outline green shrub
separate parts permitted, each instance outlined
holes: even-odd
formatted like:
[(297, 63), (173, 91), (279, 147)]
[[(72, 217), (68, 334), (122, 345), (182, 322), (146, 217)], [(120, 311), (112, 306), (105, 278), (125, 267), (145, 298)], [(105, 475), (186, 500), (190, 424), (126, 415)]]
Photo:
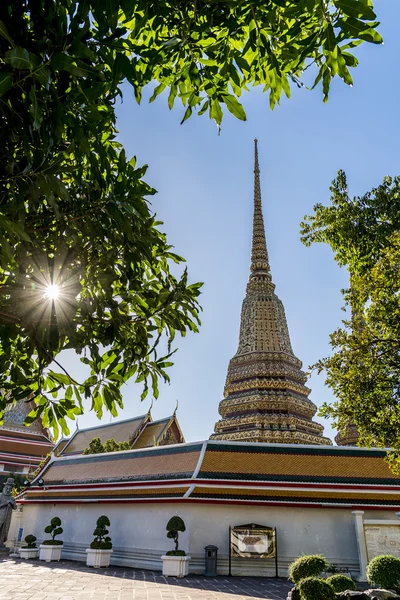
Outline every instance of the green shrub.
[[(178, 544), (179, 536), (179, 532), (184, 532), (186, 529), (184, 521), (178, 516), (173, 516), (168, 522), (166, 527), (167, 531), (167, 537), (174, 540), (175, 544), (174, 555), (183, 555), (187, 554), (183, 551), (179, 551), (179, 542)], [(179, 552), (179, 554), (175, 553)]]
[(368, 565), (367, 570), (367, 576), (369, 584), (375, 584), (387, 589), (392, 589), (396, 590), (400, 585), (400, 559), (390, 555), (380, 555), (380, 556), (373, 558)]
[(103, 515), (97, 519), (96, 528), (93, 533), (95, 539), (91, 542), (90, 547), (92, 549), (107, 550), (112, 549), (112, 543), (111, 538), (107, 535), (109, 532), (107, 528), (110, 526), (110, 521), (107, 516)]
[(26, 548), (36, 548), (36, 543), (35, 543), (37, 539), (35, 536), (30, 534), (25, 537), (25, 541), (27, 545)]
[(356, 585), (354, 581), (349, 577), (344, 575), (338, 574), (334, 574), (325, 580), (333, 587), (335, 592), (338, 593), (350, 590), (356, 591)]
[(61, 545), (64, 543), (59, 540), (55, 540), (55, 537), (63, 533), (63, 529), (61, 527), (61, 520), (58, 516), (51, 519), (50, 525), (46, 526), (44, 530), (46, 534), (47, 533), (51, 534), (52, 538), (51, 540), (47, 540), (43, 541), (43, 545)]
[(166, 555), (171, 556), (186, 556), (186, 552), (182, 550), (171, 550), (166, 552)]
[(328, 563), (325, 557), (321, 555), (304, 555), (295, 560), (289, 567), (289, 579), (293, 581), (296, 584), (306, 578), (320, 575), (329, 567)]
[(309, 577), (300, 581), (298, 588), (300, 592), (300, 596), (301, 600), (336, 600), (336, 596), (334, 588), (327, 581), (323, 579), (319, 579), (315, 577)]
[(300, 593), (297, 587), (295, 585), (289, 592), (288, 597), (291, 600), (301, 600), (300, 595)]

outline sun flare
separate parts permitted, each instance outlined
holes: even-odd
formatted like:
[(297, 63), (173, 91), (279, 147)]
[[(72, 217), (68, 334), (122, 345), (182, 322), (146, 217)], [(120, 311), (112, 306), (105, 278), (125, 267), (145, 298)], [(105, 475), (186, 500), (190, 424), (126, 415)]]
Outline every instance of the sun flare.
[(50, 284), (46, 286), (45, 295), (45, 297), (51, 300), (55, 300), (59, 297), (60, 293), (60, 289), (58, 285), (54, 284)]

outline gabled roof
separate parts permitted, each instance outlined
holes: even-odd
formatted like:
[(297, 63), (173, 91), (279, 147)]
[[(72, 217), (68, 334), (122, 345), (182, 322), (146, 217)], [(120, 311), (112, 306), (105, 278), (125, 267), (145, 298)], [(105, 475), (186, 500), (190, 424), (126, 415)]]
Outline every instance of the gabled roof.
[(151, 447), (153, 446), (157, 446), (159, 442), (162, 438), (171, 420), (171, 416), (157, 421), (148, 422), (145, 427), (132, 446), (134, 449)]
[(119, 443), (131, 441), (137, 434), (150, 417), (148, 413), (144, 415), (120, 421), (84, 429), (80, 430), (76, 430), (62, 451), (62, 456), (73, 454), (81, 454), (88, 446), (92, 439), (99, 437), (102, 443), (106, 442), (109, 439), (113, 439)]
[[(19, 498), (19, 502), (144, 502), (170, 499), (176, 502), (215, 503), (227, 503), (344, 508), (353, 510), (366, 507), (378, 509), (384, 507), (400, 511), (400, 477), (391, 472), (384, 459), (386, 454), (384, 450), (340, 447), (228, 442), (207, 441), (101, 454), (53, 458), (32, 484)], [(38, 477), (43, 478), (45, 486), (39, 487), (37, 483)]]

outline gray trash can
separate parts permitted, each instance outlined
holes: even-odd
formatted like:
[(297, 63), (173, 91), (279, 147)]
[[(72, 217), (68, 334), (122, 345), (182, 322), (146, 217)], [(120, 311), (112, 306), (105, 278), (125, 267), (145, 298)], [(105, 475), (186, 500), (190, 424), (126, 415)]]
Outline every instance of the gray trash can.
[(218, 547), (213, 545), (209, 545), (205, 547), (205, 576), (214, 577), (217, 575), (217, 557)]

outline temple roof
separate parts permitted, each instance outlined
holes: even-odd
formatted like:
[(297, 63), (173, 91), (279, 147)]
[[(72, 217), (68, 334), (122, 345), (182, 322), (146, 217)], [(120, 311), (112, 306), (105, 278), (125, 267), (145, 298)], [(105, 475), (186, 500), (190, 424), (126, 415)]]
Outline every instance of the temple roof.
[(150, 417), (148, 413), (144, 415), (124, 420), (96, 426), (80, 430), (76, 430), (68, 442), (60, 453), (65, 455), (82, 453), (88, 446), (93, 439), (98, 437), (103, 444), (109, 439), (113, 439), (118, 443), (126, 442), (133, 439), (144, 425)]
[(333, 443), (323, 435), (323, 426), (313, 421), (317, 406), (308, 398), (310, 391), (305, 385), (306, 375), (301, 369), (302, 363), (294, 354), (291, 343), (283, 304), (276, 294), (270, 269), (262, 210), (257, 140), (255, 140), (254, 169), (253, 228), (250, 273), (242, 308), (238, 348), (229, 365), (223, 399), (218, 407), (221, 418), (216, 424), (211, 439), (224, 440), (327, 445)]
[(171, 416), (160, 420), (147, 423), (144, 429), (133, 445), (133, 448), (144, 448), (148, 447), (157, 446), (162, 437), (166, 430), (171, 420)]
[(24, 425), (25, 418), (32, 410), (35, 407), (33, 402), (21, 400), (7, 406), (4, 415), (4, 421), (2, 426), (0, 426), (0, 464), (4, 465), (4, 470), (8, 472), (18, 472), (25, 468), (36, 468), (42, 460), (47, 455), (51, 453), (53, 446), (47, 430), (43, 427), (40, 418), (29, 426)]
[[(144, 449), (84, 456), (54, 457), (33, 482), (19, 497), (19, 502), (144, 502), (170, 499), (177, 502), (222, 503), (316, 506), (352, 509), (368, 507), (400, 509), (400, 477), (392, 473), (384, 459), (384, 450), (323, 446), (205, 441)], [(38, 478), (44, 479), (44, 487), (39, 487)]]
[(56, 456), (66, 456), (82, 454), (94, 438), (100, 438), (101, 443), (105, 443), (107, 440), (112, 439), (118, 443), (128, 442), (133, 449), (145, 448), (153, 446), (180, 443), (185, 441), (177, 420), (176, 411), (172, 415), (153, 422), (150, 410), (145, 415), (79, 430), (76, 430), (70, 439), (61, 438), (54, 450)]

